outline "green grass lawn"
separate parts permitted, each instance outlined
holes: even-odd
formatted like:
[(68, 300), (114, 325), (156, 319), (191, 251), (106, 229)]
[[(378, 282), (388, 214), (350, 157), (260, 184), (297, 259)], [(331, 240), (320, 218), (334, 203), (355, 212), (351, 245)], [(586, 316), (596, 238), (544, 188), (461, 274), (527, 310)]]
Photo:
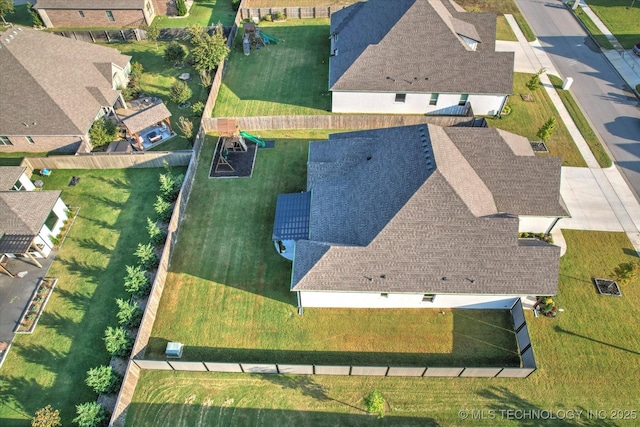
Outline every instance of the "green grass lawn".
[(640, 20), (640, 2), (634, 2), (634, 7), (630, 8), (632, 1), (628, 0), (587, 0), (589, 7), (597, 14), (600, 19), (623, 46), (628, 49), (632, 48), (635, 44), (640, 42), (640, 27), (638, 23)]
[[(214, 142), (210, 138), (203, 150), (193, 189), (155, 324), (147, 358), (162, 357), (168, 339), (185, 343), (184, 359), (216, 361), (278, 361), (282, 363), (303, 363), (426, 364), (437, 365), (458, 364), (488, 366), (518, 363), (510, 316), (507, 311), (481, 311), (447, 310), (444, 316), (437, 310), (410, 310), (306, 309), (303, 316), (297, 315), (295, 295), (290, 290), (291, 262), (277, 255), (271, 238), (277, 193), (304, 191), (306, 180), (306, 164), (309, 139), (276, 138), (276, 149), (258, 150), (253, 178), (247, 179), (207, 179)], [(279, 135), (272, 132), (259, 134), (263, 139)], [(327, 136), (317, 130), (311, 138)]]
[[(203, 87), (196, 71), (192, 66), (186, 65), (181, 68), (174, 68), (171, 64), (164, 60), (164, 50), (169, 42), (157, 42), (157, 50), (154, 42), (145, 41), (141, 42), (108, 44), (108, 46), (118, 49), (121, 53), (132, 56), (132, 60), (143, 64), (144, 70), (141, 80), (141, 88), (144, 93), (151, 96), (156, 96), (162, 99), (169, 110), (172, 114), (171, 121), (173, 129), (178, 135), (171, 140), (158, 146), (157, 150), (191, 149), (191, 146), (181, 134), (177, 126), (179, 117), (183, 116), (188, 118), (194, 123), (194, 133), (197, 132), (200, 122), (200, 115), (192, 112), (191, 108), (180, 109), (177, 104), (170, 100), (169, 93), (171, 87), (179, 75), (186, 72), (193, 76), (192, 80), (187, 83), (193, 94), (189, 101), (193, 104), (199, 101), (206, 102), (209, 88)], [(183, 46), (189, 51), (189, 43), (182, 41)]]
[(498, 14), (496, 24), (496, 40), (517, 41), (517, 39), (505, 17)]
[(182, 17), (157, 16), (153, 23), (161, 28), (178, 27), (187, 27), (191, 25), (196, 24), (203, 26), (212, 26), (221, 23), (226, 26), (233, 25), (236, 13), (232, 8), (231, 4), (231, 0), (195, 0), (189, 12), (188, 16)]
[(598, 28), (593, 22), (589, 16), (579, 7), (573, 11), (574, 13), (583, 24), (587, 30), (593, 37), (597, 44), (606, 49), (615, 49), (611, 43), (607, 38)]
[[(556, 127), (547, 144), (549, 155), (561, 157), (563, 166), (586, 166), (585, 162), (570, 136), (542, 85), (532, 93), (525, 85), (532, 75), (525, 73), (514, 73), (514, 82), (513, 93), (509, 98), (508, 105), (512, 107), (511, 113), (498, 119), (492, 118), (486, 118), (489, 126), (498, 128), (524, 136), (533, 141), (540, 140), (536, 135), (541, 126), (551, 117), (555, 117), (557, 121)], [(534, 97), (535, 102), (522, 101), (521, 94), (530, 94)]]
[(588, 145), (601, 167), (606, 168), (610, 167), (612, 164), (611, 160), (606, 150), (593, 130), (589, 122), (584, 115), (569, 90), (562, 90), (562, 80), (558, 77), (553, 75), (549, 75), (550, 79), (577, 127), (582, 135), (585, 139)]
[(27, 152), (0, 152), (0, 166), (17, 166), (21, 163), (23, 158), (28, 156), (31, 157), (43, 157), (48, 155), (50, 153), (46, 152), (35, 153)]
[(241, 36), (236, 37), (213, 113), (214, 117), (278, 115), (311, 115), (326, 114), (331, 107), (331, 98), (328, 94), (328, 79), (329, 23), (328, 19), (297, 19), (279, 23), (261, 23), (260, 27), (268, 34), (278, 38), (281, 42), (263, 47), (259, 50), (253, 49), (248, 57), (243, 54)]
[[(117, 309), (113, 298), (126, 296), (123, 286), (125, 265), (134, 265), (137, 261), (133, 254), (138, 243), (147, 241), (146, 216), (155, 217), (153, 205), (159, 185), (158, 176), (162, 169), (129, 169), (125, 170), (57, 170), (49, 177), (38, 177), (44, 181), (44, 189), (61, 189), (63, 202), (71, 206), (80, 206), (80, 211), (48, 274), (60, 278), (33, 335), (18, 335), (0, 372), (0, 426), (26, 426), (36, 410), (49, 404), (61, 411), (63, 425), (70, 425), (75, 415), (75, 404), (95, 400), (96, 394), (84, 384), (87, 370), (98, 365), (107, 364), (110, 358), (104, 347), (103, 337), (106, 326), (116, 324), (115, 314)], [(72, 175), (82, 178), (74, 188), (67, 185)]]
[[(494, 425), (519, 426), (555, 425), (610, 426), (637, 425), (637, 372), (640, 367), (640, 334), (636, 326), (640, 310), (640, 289), (638, 280), (622, 287), (622, 298), (597, 295), (590, 277), (606, 277), (618, 263), (638, 260), (626, 235), (622, 233), (564, 231), (569, 250), (561, 260), (559, 293), (556, 301), (564, 311), (555, 319), (535, 318), (530, 311), (526, 314), (539, 369), (527, 379), (423, 378), (304, 376), (291, 376), (143, 371), (127, 417), (127, 426), (153, 426), (161, 418), (166, 425), (191, 426), (299, 425), (312, 426), (339, 425), (429, 426)], [(556, 410), (584, 410), (580, 419), (530, 420), (501, 418), (501, 410)], [(379, 390), (386, 400), (386, 417), (377, 421), (364, 413), (363, 396), (374, 389)], [(459, 410), (494, 412), (495, 418), (461, 420)], [(636, 411), (636, 421), (611, 420), (611, 411)], [(585, 413), (602, 409), (607, 416), (606, 420), (590, 418)]]
[[(454, 0), (469, 12), (496, 12), (498, 15), (509, 14), (513, 15), (520, 28), (528, 41), (534, 41), (536, 37), (514, 0)], [(503, 40), (508, 40), (510, 39), (505, 39), (499, 38)]]

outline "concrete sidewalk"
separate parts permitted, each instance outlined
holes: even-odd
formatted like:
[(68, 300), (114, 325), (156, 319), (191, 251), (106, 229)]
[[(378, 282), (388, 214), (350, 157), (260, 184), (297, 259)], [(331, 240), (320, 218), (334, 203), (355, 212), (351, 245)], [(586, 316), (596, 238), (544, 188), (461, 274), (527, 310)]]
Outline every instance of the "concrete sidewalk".
[(506, 49), (509, 45), (516, 53), (516, 67), (529, 72), (536, 72), (543, 67), (546, 71), (540, 77), (543, 86), (557, 110), (588, 167), (584, 168), (562, 168), (561, 193), (573, 218), (560, 220), (558, 228), (606, 231), (625, 231), (636, 251), (640, 252), (640, 205), (620, 173), (614, 166), (605, 170), (600, 168), (595, 158), (550, 81), (546, 73), (554, 74), (562, 78), (537, 40), (529, 44), (512, 15), (504, 15), (519, 42), (500, 43), (500, 49)]

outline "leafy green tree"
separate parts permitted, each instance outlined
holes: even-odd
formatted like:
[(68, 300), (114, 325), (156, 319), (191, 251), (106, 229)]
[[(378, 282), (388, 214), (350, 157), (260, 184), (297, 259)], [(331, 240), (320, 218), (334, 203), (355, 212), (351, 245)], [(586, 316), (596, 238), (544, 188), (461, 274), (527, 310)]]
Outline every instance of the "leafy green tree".
[(151, 286), (150, 280), (145, 271), (138, 265), (134, 266), (126, 266), (127, 275), (126, 275), (124, 283), (124, 287), (126, 291), (134, 295), (141, 297), (148, 295)]
[(192, 95), (192, 91), (184, 81), (178, 80), (171, 86), (169, 96), (171, 100), (177, 104), (181, 104), (186, 102)]
[(119, 387), (120, 378), (113, 370), (111, 366), (103, 366), (105, 365), (92, 368), (88, 372), (85, 381), (86, 384), (99, 394), (103, 393), (108, 394), (115, 393)]
[(532, 76), (526, 84), (527, 88), (532, 91), (534, 91), (539, 88), (541, 84), (539, 76), (545, 72), (546, 70), (545, 68), (541, 68), (537, 73)]
[(131, 70), (129, 76), (130, 82), (133, 81), (138, 82), (141, 78), (144, 71), (144, 67), (143, 66), (140, 62), (134, 61), (132, 62), (131, 63)]
[(183, 62), (187, 54), (187, 53), (183, 45), (173, 40), (165, 49), (164, 59), (168, 62), (173, 63), (178, 63)]
[(61, 421), (59, 410), (54, 410), (50, 404), (45, 407), (37, 410), (34, 416), (31, 421), (31, 427), (58, 427), (62, 426)]
[(37, 10), (35, 10), (30, 2), (26, 2), (27, 9), (32, 19), (33, 26), (39, 28), (44, 26), (44, 24)]
[(77, 417), (72, 420), (80, 427), (95, 427), (100, 426), (107, 416), (106, 410), (97, 402), (87, 402), (76, 406)]
[(194, 37), (192, 36), (191, 41), (194, 46), (191, 52), (195, 62), (194, 68), (201, 73), (209, 73), (217, 67), (228, 55), (231, 49), (227, 46), (221, 25), (218, 25), (212, 36), (204, 32)]
[(145, 31), (147, 40), (155, 42), (156, 50), (157, 52), (158, 48), (158, 43), (157, 43), (160, 33), (160, 29), (157, 25), (152, 23), (152, 25), (144, 25), (140, 27), (141, 29)]
[(370, 394), (366, 396), (364, 400), (366, 409), (368, 413), (372, 414), (376, 414), (378, 419), (384, 418), (384, 408), (385, 400), (382, 396), (378, 391), (374, 390)]
[(145, 244), (139, 243), (135, 254), (138, 258), (140, 262), (141, 267), (145, 269), (153, 269), (157, 267), (159, 263), (158, 257), (154, 251), (154, 248), (149, 243)]
[(187, 13), (187, 9), (185, 0), (176, 0), (176, 5), (177, 15), (180, 16), (185, 16)]
[(554, 117), (550, 117), (542, 126), (539, 130), (538, 129), (537, 135), (540, 139), (546, 142), (548, 141), (548, 140), (551, 136), (552, 135), (557, 123), (556, 119)]
[(95, 121), (92, 125), (89, 131), (89, 135), (91, 142), (91, 144), (95, 147), (103, 146), (111, 142), (116, 138), (117, 134), (116, 125), (111, 121), (103, 117)]
[(106, 328), (104, 338), (106, 349), (111, 356), (117, 356), (124, 357), (129, 353), (134, 342), (127, 332), (123, 327), (117, 327), (115, 328), (110, 326)]
[(125, 328), (134, 328), (139, 326), (143, 313), (141, 309), (138, 306), (137, 302), (131, 302), (124, 299), (119, 298), (115, 300), (119, 310), (116, 315), (119, 324)]
[(14, 7), (13, 0), (0, 0), (0, 17), (5, 25), (7, 24), (5, 20), (5, 15), (9, 14), (14, 12), (15, 8)]
[(170, 221), (172, 213), (172, 207), (171, 203), (167, 202), (161, 195), (157, 195), (156, 203), (155, 201), (154, 205), (154, 209), (157, 214), (160, 221), (167, 223)]
[(161, 230), (156, 221), (151, 220), (151, 218), (147, 217), (147, 229), (150, 239), (150, 243), (154, 246), (158, 246), (164, 243), (166, 237), (165, 233)]

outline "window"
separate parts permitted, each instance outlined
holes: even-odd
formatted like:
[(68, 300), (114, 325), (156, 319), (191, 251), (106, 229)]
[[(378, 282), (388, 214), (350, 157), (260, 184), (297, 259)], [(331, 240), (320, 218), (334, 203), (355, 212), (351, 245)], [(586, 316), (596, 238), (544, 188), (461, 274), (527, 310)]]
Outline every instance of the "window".
[(84, 18), (85, 16), (83, 11), (81, 10), (79, 10), (78, 13), (80, 17)]
[(113, 15), (112, 11), (106, 11), (106, 13), (108, 20), (113, 22), (114, 21), (115, 21), (114, 15)]
[(384, 298), (388, 298), (388, 293), (382, 293), (381, 292), (380, 297)]
[(435, 299), (435, 295), (433, 294), (424, 294), (422, 300), (422, 302), (433, 302)]
[(437, 93), (432, 93), (431, 96), (429, 103), (429, 105), (437, 105), (438, 98), (439, 94)]
[(406, 98), (406, 94), (402, 93), (397, 93), (395, 96), (395, 103), (405, 103)]
[(53, 231), (59, 219), (57, 215), (57, 214), (52, 211), (51, 211), (48, 216), (45, 222), (45, 226), (51, 231)]
[(469, 94), (462, 94), (459, 101), (458, 105), (461, 106), (465, 106), (467, 102)]
[(24, 189), (24, 187), (21, 181), (18, 180), (13, 186), (12, 189), (14, 191), (20, 191)]
[(31, 144), (35, 144), (34, 140), (31, 138), (33, 137), (27, 136), (25, 137), (28, 143)]
[(147, 2), (146, 4), (146, 8), (148, 13), (151, 14), (153, 13), (153, 11), (152, 7), (151, 2)]
[(10, 141), (8, 137), (4, 136), (0, 136), (0, 145), (3, 145), (8, 146), (13, 145)]

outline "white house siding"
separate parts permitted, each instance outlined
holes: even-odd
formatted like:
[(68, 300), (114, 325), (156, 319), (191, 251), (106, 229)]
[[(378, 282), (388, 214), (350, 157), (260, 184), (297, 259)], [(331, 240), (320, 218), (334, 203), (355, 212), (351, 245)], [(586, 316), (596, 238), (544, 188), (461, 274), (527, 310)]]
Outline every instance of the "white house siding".
[(505, 295), (436, 295), (434, 302), (422, 302), (423, 294), (397, 293), (390, 293), (385, 297), (378, 293), (340, 292), (310, 292), (300, 291), (300, 306), (305, 307), (342, 308), (464, 308), (487, 309), (501, 309), (510, 308), (519, 296)]
[[(449, 115), (465, 115), (467, 110), (466, 105), (458, 106), (462, 94), (453, 94), (439, 93), (436, 105), (430, 105), (431, 93), (407, 93), (404, 102), (396, 102), (396, 93), (390, 92), (360, 92), (332, 91), (332, 111), (338, 113), (400, 114), (426, 114)], [(467, 101), (472, 107), (474, 115), (494, 115), (499, 112), (505, 97), (504, 95), (486, 95), (470, 94)]]
[(527, 232), (542, 233), (546, 232), (553, 224), (556, 220), (555, 216), (551, 218), (528, 216), (519, 216), (519, 232)]
[(19, 180), (19, 186), (21, 183), (22, 189), (19, 191), (33, 191), (35, 188), (35, 186), (31, 181), (27, 175), (23, 173), (20, 177)]

